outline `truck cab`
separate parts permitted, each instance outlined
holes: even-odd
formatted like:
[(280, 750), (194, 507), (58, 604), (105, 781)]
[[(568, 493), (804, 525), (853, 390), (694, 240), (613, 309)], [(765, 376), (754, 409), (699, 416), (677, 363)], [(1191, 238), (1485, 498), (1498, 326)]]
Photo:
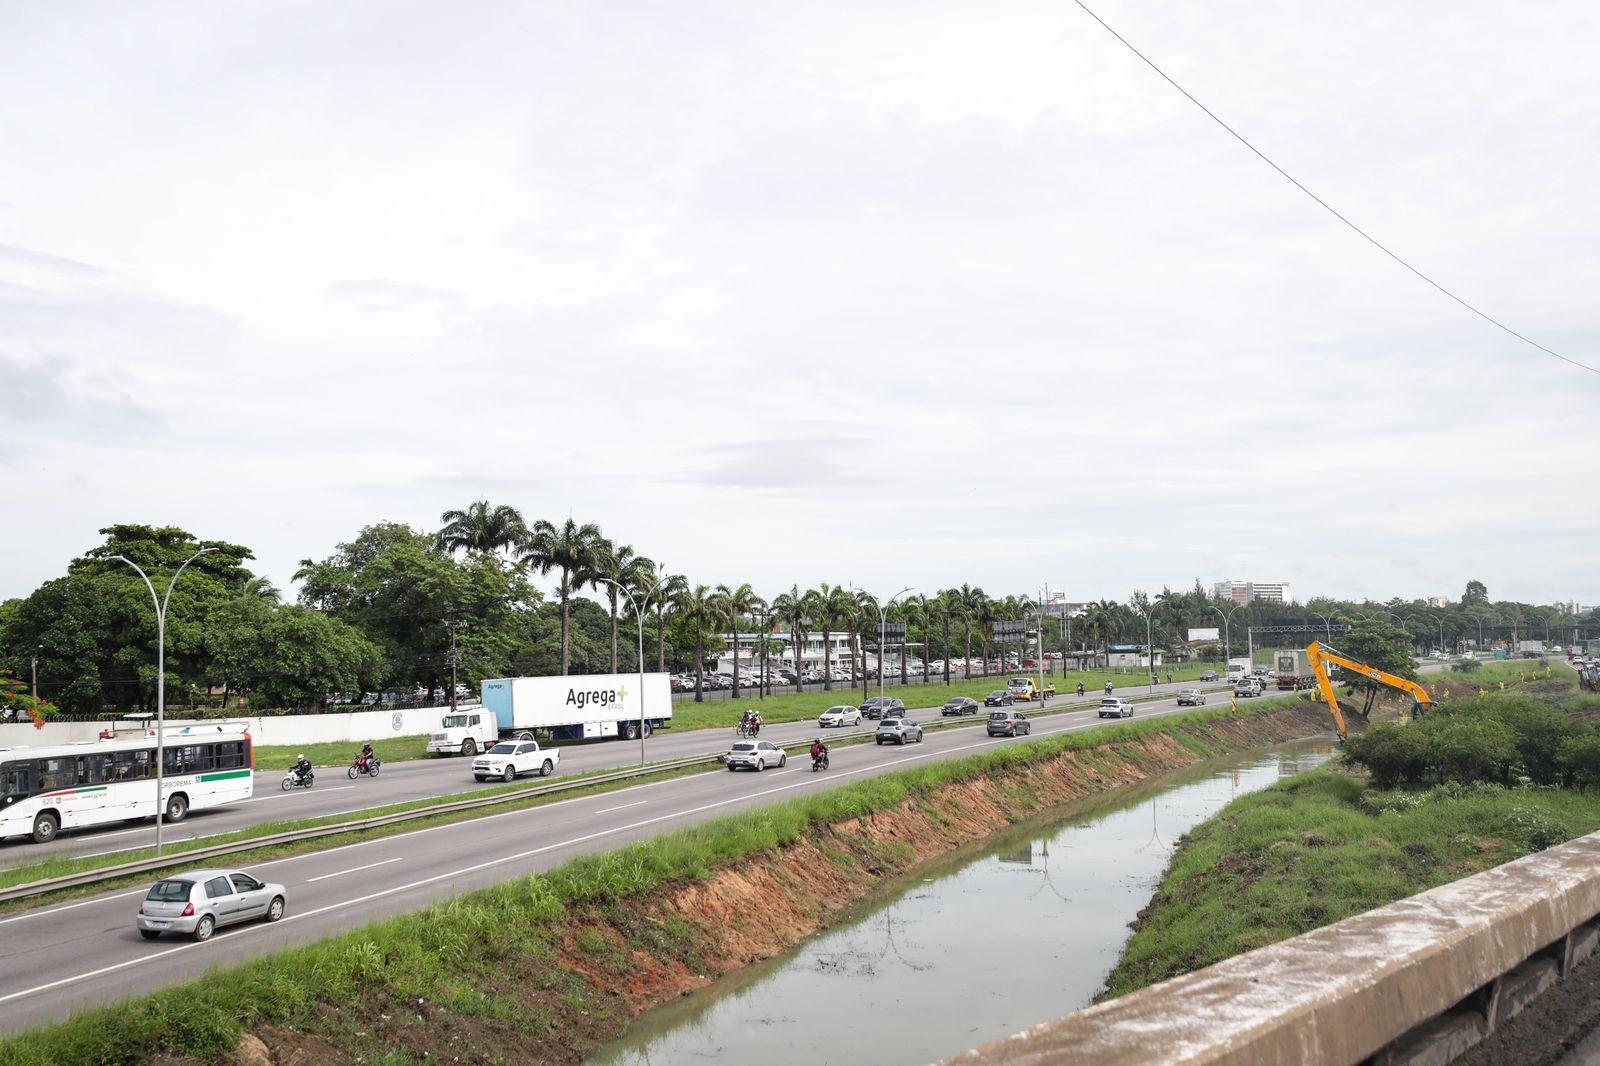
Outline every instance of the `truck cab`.
[(1035, 701), (1038, 697), (1038, 692), (1032, 679), (1027, 677), (1013, 677), (1008, 684), (1008, 690), (1015, 701)]
[(494, 716), (486, 712), (483, 706), (460, 706), (456, 712), (447, 712), (442, 716), (440, 728), (431, 734), (426, 749), (429, 755), (459, 754), (471, 757), (492, 747), (499, 738), (498, 724)]

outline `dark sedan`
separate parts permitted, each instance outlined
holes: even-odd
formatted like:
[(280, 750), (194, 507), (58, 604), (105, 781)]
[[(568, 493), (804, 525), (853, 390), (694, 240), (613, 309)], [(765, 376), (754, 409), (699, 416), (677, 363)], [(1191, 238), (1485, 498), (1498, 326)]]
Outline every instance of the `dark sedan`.
[(989, 693), (984, 702), (984, 707), (1008, 707), (1014, 705), (1014, 698), (1010, 692), (1005, 690), (999, 690)]
[(981, 708), (975, 699), (967, 697), (956, 697), (947, 701), (941, 709), (941, 716), (961, 716), (969, 714), (978, 714)]

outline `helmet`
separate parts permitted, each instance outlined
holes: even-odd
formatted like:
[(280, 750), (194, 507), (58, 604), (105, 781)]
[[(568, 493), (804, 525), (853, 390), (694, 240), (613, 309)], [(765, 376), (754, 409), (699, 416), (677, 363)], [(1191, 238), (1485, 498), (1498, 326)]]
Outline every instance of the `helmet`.
[(297, 756), (298, 760), (305, 760), (305, 756), (303, 753)]

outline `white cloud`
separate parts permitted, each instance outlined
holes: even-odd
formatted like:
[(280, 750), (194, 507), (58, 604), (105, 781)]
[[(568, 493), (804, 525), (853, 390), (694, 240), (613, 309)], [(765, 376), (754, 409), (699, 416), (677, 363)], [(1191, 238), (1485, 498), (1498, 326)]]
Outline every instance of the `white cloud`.
[[(1573, 566), (1600, 505), (1551, 467), (1594, 455), (1600, 379), (1561, 367), (1451, 305), (1332, 220), (1221, 132), (1073, 6), (876, 3), (832, 10), (786, 5), (369, 4), (137, 10), (93, 4), (8, 9), (0, 18), (0, 137), (0, 390), (28, 412), (0, 430), (0, 470), (13, 501), (53, 519), (48, 538), (10, 526), (0, 542), (0, 597), (28, 591), (115, 521), (168, 521), (251, 545), (276, 581), (378, 518), (421, 524), (484, 494), (538, 516), (576, 515), (705, 582), (752, 580), (763, 591), (819, 581), (1028, 590), (1047, 580), (1089, 597), (1233, 576), (1291, 580), (1300, 594), (1425, 595), (1482, 578), (1496, 595), (1600, 600), (1593, 577)], [(1096, 9), (1274, 157), (1421, 267), (1530, 335), (1586, 361), (1600, 359), (1592, 289), (1600, 225), (1587, 179), (1600, 157), (1588, 62), (1600, 37), (1595, 9), (1569, 2), (1514, 14), (1482, 1), (1412, 6), (1102, 5)]]

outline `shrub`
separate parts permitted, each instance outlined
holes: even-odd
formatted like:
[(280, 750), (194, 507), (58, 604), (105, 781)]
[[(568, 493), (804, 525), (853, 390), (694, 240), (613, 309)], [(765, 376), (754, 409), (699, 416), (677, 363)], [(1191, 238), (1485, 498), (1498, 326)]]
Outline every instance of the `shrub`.
[(1365, 767), (1370, 773), (1374, 784), (1382, 788), (1390, 788), (1398, 784), (1420, 782), (1432, 765), (1423, 730), (1420, 726), (1403, 726), (1384, 723), (1352, 736), (1346, 741), (1344, 758), (1349, 762)]
[(1451, 668), (1454, 672), (1463, 673), (1471, 673), (1481, 669), (1482, 665), (1479, 661), (1474, 659), (1470, 660), (1461, 660), (1454, 663)]
[(1440, 783), (1452, 779), (1465, 782), (1481, 780), (1508, 780), (1519, 761), (1515, 732), (1501, 722), (1484, 715), (1455, 715), (1426, 725), (1419, 730), (1424, 736), (1428, 760), (1436, 770)]
[(1591, 785), (1600, 784), (1600, 734), (1591, 731), (1569, 737), (1563, 742), (1558, 759), (1560, 769), (1566, 781), (1582, 790)]

